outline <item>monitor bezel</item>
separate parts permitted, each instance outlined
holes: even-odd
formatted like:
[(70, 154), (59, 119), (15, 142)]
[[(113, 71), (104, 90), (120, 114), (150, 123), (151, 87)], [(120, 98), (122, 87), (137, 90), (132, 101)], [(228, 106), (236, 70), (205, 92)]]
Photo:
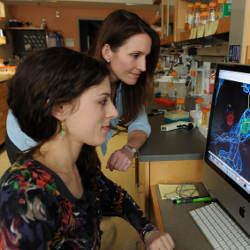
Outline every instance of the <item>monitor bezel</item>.
[[(211, 138), (211, 121), (213, 117), (214, 109), (214, 103), (216, 98), (214, 94), (213, 95), (210, 116), (209, 121), (208, 132), (207, 136), (206, 147), (204, 156), (204, 160), (207, 164), (207, 165), (213, 169), (228, 183), (244, 198), (249, 202), (250, 202), (250, 196), (247, 192), (247, 191), (242, 188), (228, 176), (213, 163), (209, 158), (209, 153), (208, 151)], [(217, 64), (215, 80), (214, 91), (215, 94), (216, 93), (218, 87), (219, 79), (219, 74), (220, 70), (226, 70), (240, 72), (249, 73), (250, 75), (250, 66), (239, 64), (233, 64), (229, 63), (231, 64)]]

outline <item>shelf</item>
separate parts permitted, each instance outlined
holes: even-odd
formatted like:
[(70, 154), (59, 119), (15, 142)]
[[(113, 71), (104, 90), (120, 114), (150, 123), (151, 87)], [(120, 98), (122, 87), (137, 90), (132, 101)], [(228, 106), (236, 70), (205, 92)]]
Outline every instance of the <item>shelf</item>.
[[(159, 0), (154, 0), (153, 3), (160, 5), (161, 9), (161, 13), (165, 13), (161, 17), (157, 18), (153, 21), (154, 26), (160, 27), (163, 34), (168, 34), (167, 28), (171, 22), (173, 26), (171, 30), (173, 29), (173, 35), (168, 36), (161, 38), (161, 45), (169, 46), (173, 43), (183, 43), (181, 42), (187, 43), (191, 42), (192, 43), (200, 39), (205, 42), (209, 40), (213, 40), (213, 36), (214, 37), (222, 36), (224, 41), (230, 30), (230, 25), (231, 17), (221, 18), (218, 23), (218, 27), (216, 27), (217, 23), (208, 27), (209, 29), (209, 33), (214, 35), (212, 35), (200, 38), (190, 39), (190, 30), (183, 32), (185, 29), (185, 18), (188, 8), (188, 2), (185, 0), (173, 0), (172, 12), (168, 9), (172, 6), (164, 6), (165, 1)], [(203, 27), (200, 27), (199, 30), (200, 32)], [(214, 34), (214, 29), (216, 31)], [(167, 13), (167, 11), (171, 13)], [(169, 3), (171, 2), (166, 2)], [(160, 19), (165, 19), (163, 20)]]
[[(188, 40), (192, 41), (189, 39), (190, 35), (190, 30), (183, 32), (182, 32), (179, 30), (177, 30), (176, 39), (176, 41), (172, 41), (171, 39), (167, 38), (162, 39), (161, 44), (162, 45), (166, 45), (167, 43), (176, 42), (187, 42)], [(218, 34), (228, 33), (230, 30), (230, 15), (229, 17), (221, 18), (219, 22), (218, 27), (214, 35), (220, 35)], [(204, 39), (207, 37), (203, 37)], [(196, 39), (191, 39), (194, 40)]]
[(25, 26), (21, 26), (23, 27), (10, 27), (6, 28), (9, 30), (45, 30), (43, 28), (37, 27)]

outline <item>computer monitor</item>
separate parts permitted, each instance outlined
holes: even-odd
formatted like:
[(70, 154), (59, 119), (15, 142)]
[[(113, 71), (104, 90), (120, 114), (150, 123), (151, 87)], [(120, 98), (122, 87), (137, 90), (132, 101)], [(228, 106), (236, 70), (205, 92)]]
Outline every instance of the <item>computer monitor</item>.
[(206, 149), (204, 159), (203, 177), (203, 182), (210, 195), (218, 200), (221, 205), (248, 235), (250, 235), (250, 66), (244, 65), (221, 64), (217, 66), (215, 83), (208, 130)]

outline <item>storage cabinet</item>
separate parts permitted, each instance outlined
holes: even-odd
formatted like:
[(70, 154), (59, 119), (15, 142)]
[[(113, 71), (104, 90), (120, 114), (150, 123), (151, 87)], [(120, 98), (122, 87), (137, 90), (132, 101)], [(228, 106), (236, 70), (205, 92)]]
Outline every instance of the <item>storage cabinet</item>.
[(148, 217), (151, 217), (151, 212), (150, 191), (151, 187), (157, 184), (163, 184), (167, 183), (171, 184), (186, 183), (201, 182), (202, 178), (202, 172), (203, 160), (179, 160), (175, 161), (160, 161), (144, 162), (140, 162), (140, 174), (141, 174), (140, 178), (144, 180), (143, 184), (144, 196), (143, 200), (145, 209), (145, 213), (146, 213)]
[(166, 39), (168, 39), (168, 42), (173, 42), (173, 21), (174, 15), (173, 6), (174, 0), (155, 0), (154, 3), (155, 4), (159, 6), (159, 9), (157, 13), (155, 18), (152, 23), (152, 27), (159, 33), (161, 40), (161, 44), (165, 44), (166, 43)]
[(176, 161), (154, 162), (150, 162), (149, 165), (150, 169), (149, 171), (150, 173), (149, 178), (149, 182), (148, 186), (150, 186), (161, 183), (165, 183), (174, 184), (179, 183), (196, 182), (200, 182), (201, 180), (201, 172), (202, 168), (203, 160), (178, 160), (180, 161)]
[(118, 171), (111, 171), (106, 168), (107, 161), (113, 151), (117, 150), (127, 143), (127, 133), (121, 133), (113, 137), (112, 137), (108, 145), (108, 149), (107, 153), (104, 157), (98, 147), (97, 151), (102, 163), (102, 170), (106, 176), (124, 188), (135, 200), (148, 216), (149, 210), (149, 200), (150, 186), (160, 183), (176, 183), (197, 182), (201, 182), (201, 172), (202, 168), (203, 160), (187, 160), (165, 161), (155, 161), (141, 162), (143, 161), (136, 162), (134, 159), (132, 166), (128, 170), (124, 172)]
[(0, 145), (5, 142), (6, 124), (6, 119), (8, 110), (7, 99), (7, 87), (5, 82), (0, 82)]
[[(159, 5), (161, 9), (161, 34), (162, 32), (161, 40), (161, 44), (164, 45), (169, 44), (173, 42), (181, 42), (190, 40), (190, 36), (191, 30), (185, 30), (186, 15), (188, 12), (188, 0), (160, 0), (154, 2)], [(217, 29), (215, 34), (220, 34), (229, 32), (230, 28), (230, 15), (229, 17), (221, 18), (219, 21)]]

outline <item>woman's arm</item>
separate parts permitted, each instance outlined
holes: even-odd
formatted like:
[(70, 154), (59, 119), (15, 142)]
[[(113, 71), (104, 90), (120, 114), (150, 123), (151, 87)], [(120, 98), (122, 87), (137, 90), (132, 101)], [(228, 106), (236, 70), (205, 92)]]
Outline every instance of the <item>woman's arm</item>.
[[(92, 181), (92, 184), (98, 197), (99, 198), (102, 212), (103, 215), (108, 216), (117, 216), (121, 217), (125, 219), (137, 230), (139, 234), (143, 237), (146, 232), (143, 232), (143, 230), (150, 231), (156, 228), (154, 225), (149, 222), (145, 216), (143, 216), (143, 212), (130, 195), (126, 191), (106, 177), (100, 170), (97, 175)], [(153, 226), (145, 227), (149, 224)]]
[(123, 218), (129, 222), (137, 231), (142, 239), (145, 243), (148, 249), (173, 249), (174, 245), (173, 241), (170, 235), (164, 232), (160, 232), (154, 224), (153, 224), (144, 216), (142, 211), (130, 195), (123, 189), (104, 176), (102, 172), (100, 172), (94, 182), (96, 184), (96, 191), (100, 200), (102, 214), (108, 216), (119, 216)]
[(107, 163), (107, 168), (108, 168), (112, 171), (115, 169), (121, 171), (125, 171), (131, 166), (132, 162), (134, 156), (136, 151), (138, 151), (140, 147), (144, 144), (151, 132), (151, 128), (147, 118), (147, 115), (144, 107), (142, 111), (140, 114), (137, 118), (137, 119), (130, 123), (129, 122), (128, 131), (128, 137), (127, 144), (122, 147), (122, 148), (115, 151), (110, 157)]
[(134, 148), (138, 151), (140, 147), (144, 144), (147, 139), (147, 133), (146, 135), (145, 131), (141, 130), (134, 130), (132, 131), (128, 134), (128, 138), (127, 143), (128, 145)]

